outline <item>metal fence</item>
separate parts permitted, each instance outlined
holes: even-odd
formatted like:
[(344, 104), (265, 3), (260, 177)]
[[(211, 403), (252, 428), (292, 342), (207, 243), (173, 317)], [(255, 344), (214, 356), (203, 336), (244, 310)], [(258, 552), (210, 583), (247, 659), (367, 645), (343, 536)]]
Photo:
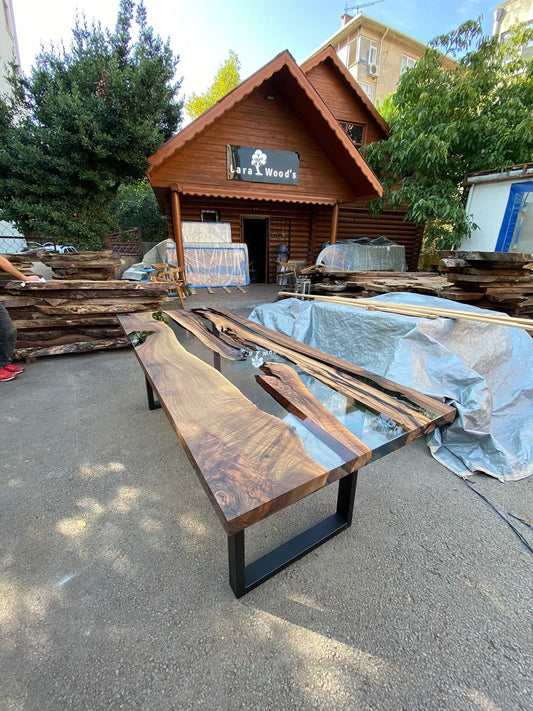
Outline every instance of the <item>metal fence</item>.
[(17, 232), (13, 225), (4, 221), (0, 221), (0, 254), (12, 254), (21, 252), (27, 245), (25, 238)]
[[(17, 254), (23, 252), (29, 247), (41, 247), (49, 251), (53, 251), (55, 249), (60, 252), (69, 252), (84, 251), (83, 245), (77, 245), (73, 247), (69, 245), (60, 245), (53, 242), (47, 242), (46, 245), (38, 245), (32, 242), (28, 243), (24, 237), (17, 232), (13, 225), (4, 221), (0, 221), (0, 254)], [(139, 228), (123, 228), (119, 232), (109, 235), (105, 241), (104, 247), (107, 249), (112, 249), (113, 253), (120, 256), (136, 256), (141, 258), (144, 252)]]

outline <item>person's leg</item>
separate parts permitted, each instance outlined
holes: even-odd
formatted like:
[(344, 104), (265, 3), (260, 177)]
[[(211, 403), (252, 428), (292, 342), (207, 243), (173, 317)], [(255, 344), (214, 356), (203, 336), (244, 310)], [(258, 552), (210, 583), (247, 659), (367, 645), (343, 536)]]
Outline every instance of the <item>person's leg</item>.
[(4, 368), (11, 363), (16, 341), (17, 331), (5, 307), (0, 302), (0, 370)]

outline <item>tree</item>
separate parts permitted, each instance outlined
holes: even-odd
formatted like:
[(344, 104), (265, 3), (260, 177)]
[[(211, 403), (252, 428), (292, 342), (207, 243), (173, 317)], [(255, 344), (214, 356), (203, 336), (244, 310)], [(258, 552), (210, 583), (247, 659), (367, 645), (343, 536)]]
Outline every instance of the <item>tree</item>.
[(172, 82), (179, 57), (174, 57), (168, 42), (164, 43), (147, 24), (143, 1), (121, 0), (114, 32), (104, 31), (98, 22), (88, 26), (85, 19), (77, 17), (70, 48), (42, 50), (28, 79), (13, 64), (11, 80), (13, 95), (0, 98), (0, 214), (4, 220), (12, 221), (23, 234), (37, 239), (80, 242), (96, 249), (100, 243), (100, 235), (110, 228), (108, 205), (115, 196), (121, 183), (141, 179), (148, 165), (147, 157), (176, 130), (181, 118), (181, 104), (176, 98), (180, 82)]
[(109, 206), (110, 215), (117, 227), (139, 228), (143, 241), (154, 242), (159, 242), (167, 238), (168, 234), (167, 220), (161, 213), (153, 191), (146, 179), (131, 184), (123, 185), (119, 188), (117, 195)]
[(231, 49), (228, 58), (219, 68), (211, 86), (204, 94), (196, 95), (194, 92), (185, 103), (185, 108), (192, 119), (195, 119), (211, 106), (233, 89), (240, 84), (240, 70), (241, 66), (237, 54)]
[[(384, 197), (370, 206), (378, 213), (385, 203), (408, 208), (406, 219), (419, 223), (426, 222), (428, 238), (440, 248), (449, 248), (457, 243), (475, 227), (465, 209), (467, 194), (462, 185), (465, 175), (476, 171), (502, 169), (511, 165), (530, 161), (533, 153), (533, 61), (521, 57), (521, 49), (533, 36), (531, 31), (516, 28), (506, 42), (500, 44), (497, 38), (483, 38), (479, 21), (468, 21), (452, 33), (436, 38), (415, 67), (405, 72), (387, 110), (392, 134), (388, 140), (372, 144), (365, 148), (364, 154), (384, 185)], [(439, 48), (450, 54), (464, 53), (453, 70), (445, 70)]]

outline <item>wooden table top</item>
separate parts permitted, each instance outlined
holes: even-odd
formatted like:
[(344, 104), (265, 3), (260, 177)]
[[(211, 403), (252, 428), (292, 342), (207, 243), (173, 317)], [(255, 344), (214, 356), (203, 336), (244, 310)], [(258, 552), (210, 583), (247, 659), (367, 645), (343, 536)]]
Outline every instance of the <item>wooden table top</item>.
[[(304, 497), (444, 423), (453, 421), (456, 413), (452, 407), (222, 309), (167, 312), (169, 324), (153, 318), (151, 313), (124, 314), (117, 317), (134, 346), (135, 354), (192, 463), (227, 533), (233, 534)], [(221, 355), (227, 377), (183, 346), (201, 342), (206, 353)], [(253, 394), (256, 383), (272, 397), (272, 406), (263, 407), (263, 398)], [(345, 413), (336, 417), (321, 401), (324, 395)], [(259, 369), (253, 365), (266, 359)]]

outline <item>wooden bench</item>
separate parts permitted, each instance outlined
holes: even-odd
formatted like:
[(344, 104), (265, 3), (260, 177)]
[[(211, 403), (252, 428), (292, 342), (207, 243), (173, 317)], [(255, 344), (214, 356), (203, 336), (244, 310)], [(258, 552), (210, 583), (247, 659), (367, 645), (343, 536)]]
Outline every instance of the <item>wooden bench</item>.
[[(167, 312), (166, 318), (173, 327), (147, 313), (120, 315), (119, 320), (132, 345), (146, 377), (149, 408), (162, 407), (181, 442), (228, 536), (229, 581), (238, 598), (299, 558), (351, 525), (357, 474), (361, 466), (454, 419), (454, 408), (221, 309), (199, 309), (199, 315), (186, 311)], [(336, 513), (254, 562), (246, 565), (244, 529), (335, 481), (339, 482)], [(292, 414), (321, 445), (323, 454), (311, 456), (293, 424), (260, 409), (219, 371), (221, 358), (237, 362), (257, 348), (279, 354), (287, 362), (266, 362), (260, 370), (249, 369), (261, 386)], [(371, 444), (357, 437), (335, 417), (306, 388), (293, 366), (338, 391), (381, 421), (384, 428), (392, 428), (393, 436), (380, 435), (376, 426), (376, 441)], [(188, 352), (175, 335), (183, 329), (195, 335), (214, 353), (214, 367)]]

